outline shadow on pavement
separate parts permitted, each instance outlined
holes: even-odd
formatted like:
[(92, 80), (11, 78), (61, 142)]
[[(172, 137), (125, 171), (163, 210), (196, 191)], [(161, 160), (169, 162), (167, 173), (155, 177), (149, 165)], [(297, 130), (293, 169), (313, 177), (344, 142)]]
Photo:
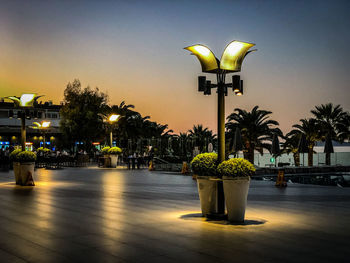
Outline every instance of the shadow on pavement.
[(268, 221), (261, 219), (256, 220), (248, 219), (247, 219), (243, 222), (237, 222), (239, 223), (233, 222), (229, 222), (227, 219), (227, 214), (222, 220), (205, 218), (201, 213), (189, 213), (191, 214), (187, 214), (180, 216), (181, 219), (188, 220), (192, 220), (209, 222), (211, 223), (223, 225), (234, 225), (243, 226), (262, 225), (264, 224)]

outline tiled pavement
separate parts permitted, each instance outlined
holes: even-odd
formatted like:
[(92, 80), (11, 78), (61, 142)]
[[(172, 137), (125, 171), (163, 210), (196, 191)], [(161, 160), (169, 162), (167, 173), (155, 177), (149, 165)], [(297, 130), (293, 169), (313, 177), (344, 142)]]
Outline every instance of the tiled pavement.
[(260, 181), (252, 181), (249, 194), (245, 225), (231, 225), (226, 222), (207, 221), (201, 217), (196, 183), (188, 176), (142, 170), (130, 171), (122, 169), (72, 168), (60, 170), (37, 169), (35, 177), (36, 187), (23, 187), (15, 186), (12, 172), (0, 174), (0, 262), (175, 262), (350, 262), (350, 188), (329, 187), (291, 184), (285, 189), (275, 188), (272, 182)]

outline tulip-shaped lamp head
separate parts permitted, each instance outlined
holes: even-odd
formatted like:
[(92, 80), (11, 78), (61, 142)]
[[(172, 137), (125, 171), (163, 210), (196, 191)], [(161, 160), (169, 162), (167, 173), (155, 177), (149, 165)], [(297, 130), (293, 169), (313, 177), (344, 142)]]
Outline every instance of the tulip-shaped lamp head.
[(43, 121), (41, 125), (42, 128), (48, 128), (50, 126), (51, 122), (47, 121)]
[(190, 46), (183, 49), (189, 50), (194, 55), (197, 57), (201, 64), (203, 73), (204, 72), (211, 73), (215, 73), (218, 71), (219, 65), (219, 61), (215, 56), (211, 50), (207, 47), (203, 45), (199, 44), (191, 46)]
[(37, 122), (33, 122), (34, 126), (35, 125), (37, 126), (32, 128), (40, 129), (45, 128), (49, 128), (51, 124), (51, 122), (49, 121), (42, 121), (41, 123)]
[(16, 106), (21, 107), (33, 107), (34, 102), (41, 96), (36, 96), (36, 94), (22, 94), (21, 97), (11, 96), (5, 98), (7, 98), (13, 100), (16, 105)]
[(235, 40), (228, 44), (223, 53), (220, 61), (216, 58), (212, 51), (207, 47), (200, 44), (187, 47), (185, 49), (190, 51), (198, 58), (200, 62), (202, 67), (202, 71), (208, 73), (219, 73), (223, 71), (230, 72), (239, 72), (244, 58), (249, 53), (256, 50), (248, 50), (256, 44), (238, 41)]

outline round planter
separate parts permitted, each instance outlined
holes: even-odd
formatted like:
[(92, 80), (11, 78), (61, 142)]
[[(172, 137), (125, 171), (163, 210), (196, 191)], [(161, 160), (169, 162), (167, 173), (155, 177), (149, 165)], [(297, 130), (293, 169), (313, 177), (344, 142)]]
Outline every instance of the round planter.
[(200, 201), (202, 213), (203, 216), (206, 216), (208, 214), (212, 214), (216, 213), (217, 188), (217, 182), (214, 180), (209, 180), (214, 177), (204, 176), (197, 176), (197, 184)]
[(13, 162), (13, 168), (15, 179), (16, 184), (19, 185), (21, 184), (20, 169), (20, 163), (18, 162)]
[(223, 176), (223, 182), (225, 199), (228, 215), (228, 221), (240, 223), (244, 222), (245, 212), (247, 201), (248, 192), (250, 183), (250, 176), (244, 177), (231, 177)]
[(21, 163), (20, 166), (20, 171), (21, 185), (26, 186), (34, 186), (34, 180), (33, 175), (34, 177), (34, 172), (35, 162), (28, 162), (24, 163)]
[(111, 155), (113, 154), (109, 155), (110, 159), (110, 164), (112, 168), (116, 168), (118, 159), (118, 155)]

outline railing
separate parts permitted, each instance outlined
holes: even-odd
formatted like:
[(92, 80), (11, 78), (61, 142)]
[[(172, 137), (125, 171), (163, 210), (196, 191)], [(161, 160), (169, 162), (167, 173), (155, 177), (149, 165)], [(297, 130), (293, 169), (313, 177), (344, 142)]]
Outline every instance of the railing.
[(61, 155), (59, 156), (38, 156), (37, 159), (36, 163), (36, 167), (39, 168), (57, 169), (65, 167), (83, 167), (87, 166), (90, 162), (89, 156), (87, 155), (81, 155), (71, 156)]

